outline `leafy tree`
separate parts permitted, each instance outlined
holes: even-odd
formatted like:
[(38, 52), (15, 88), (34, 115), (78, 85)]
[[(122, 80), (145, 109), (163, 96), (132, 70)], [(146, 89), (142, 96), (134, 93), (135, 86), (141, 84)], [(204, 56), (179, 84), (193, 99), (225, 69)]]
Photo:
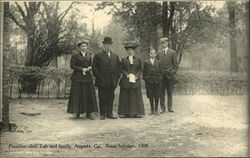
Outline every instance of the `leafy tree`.
[[(131, 36), (135, 38), (139, 38), (140, 43), (145, 57), (151, 46), (158, 48), (158, 39), (163, 36), (167, 36), (171, 41), (171, 47), (177, 51), (179, 58), (179, 63), (181, 62), (183, 50), (197, 43), (204, 41), (211, 41), (216, 35), (216, 27), (220, 24), (212, 15), (216, 9), (210, 6), (203, 7), (201, 2), (162, 2), (164, 3), (156, 2), (119, 2), (115, 3), (111, 2), (102, 2), (98, 7), (98, 9), (102, 9), (106, 7), (112, 7), (114, 15), (121, 17), (122, 21), (127, 28), (128, 32)], [(161, 29), (162, 34), (159, 35), (158, 27)]]
[[(75, 43), (73, 46), (68, 40), (69, 38), (65, 32), (66, 30), (63, 26), (65, 17), (72, 8), (74, 4), (73, 2), (63, 11), (59, 13), (59, 2), (48, 3), (44, 2), (27, 2), (19, 3), (15, 2), (15, 7), (13, 4), (10, 17), (15, 23), (18, 26), (27, 34), (27, 49), (26, 66), (33, 66), (44, 67), (48, 66), (51, 61), (56, 57), (64, 53), (71, 51), (75, 47)], [(23, 91), (35, 91), (38, 80), (32, 79), (32, 76), (26, 76), (24, 75), (22, 80), (23, 84)], [(32, 82), (29, 87), (25, 86), (25, 82)]]
[[(113, 17), (111, 21), (104, 30), (103, 33), (104, 35), (108, 35), (108, 36), (112, 37), (112, 38), (114, 42), (113, 47), (112, 45), (112, 50), (116, 53), (121, 57), (127, 56), (127, 54), (123, 46), (123, 42), (129, 38), (129, 37), (126, 30), (122, 24), (119, 21), (118, 17)], [(103, 37), (102, 38), (103, 40)]]
[(115, 17), (116, 16), (120, 17), (120, 22), (124, 25), (127, 30), (127, 34), (128, 34), (127, 40), (133, 39), (135, 40), (139, 40), (140, 44), (140, 52), (142, 52), (138, 55), (142, 57), (142, 58), (146, 58), (149, 51), (150, 47), (155, 47), (153, 48), (158, 49), (158, 35), (157, 31), (158, 25), (160, 21), (160, 13), (159, 11), (160, 7), (160, 3), (156, 2), (120, 2), (116, 3), (110, 2), (104, 2), (100, 4), (99, 3), (97, 10), (102, 9), (106, 7), (110, 7), (112, 8), (110, 13), (113, 13)]

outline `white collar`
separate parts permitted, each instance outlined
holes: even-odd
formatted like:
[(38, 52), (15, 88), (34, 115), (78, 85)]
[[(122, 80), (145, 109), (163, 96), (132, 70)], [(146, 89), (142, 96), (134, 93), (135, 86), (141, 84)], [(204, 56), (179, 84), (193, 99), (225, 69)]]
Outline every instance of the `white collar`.
[(164, 49), (167, 54), (168, 47)]
[(128, 56), (130, 63), (131, 64), (133, 64), (133, 57), (135, 56)]
[(151, 63), (153, 64), (155, 60), (155, 59), (150, 58)]
[(86, 52), (81, 51), (81, 54), (84, 56), (86, 56)]

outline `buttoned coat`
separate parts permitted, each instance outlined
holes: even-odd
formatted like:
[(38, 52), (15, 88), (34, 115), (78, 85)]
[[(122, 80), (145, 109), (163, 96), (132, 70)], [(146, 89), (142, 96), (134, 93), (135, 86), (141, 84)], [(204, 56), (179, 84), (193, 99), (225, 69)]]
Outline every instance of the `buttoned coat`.
[(115, 87), (117, 86), (121, 73), (119, 57), (115, 53), (111, 52), (110, 53), (110, 57), (104, 50), (96, 54), (95, 55), (93, 59), (92, 70), (93, 68), (93, 73), (96, 78), (95, 82), (95, 86), (100, 87), (111, 87), (109, 86)]
[[(142, 71), (142, 63), (140, 59), (133, 56), (133, 64), (130, 64), (129, 57), (123, 58), (121, 61), (121, 68), (122, 76), (119, 84), (121, 87), (122, 88), (139, 88), (141, 87), (141, 83), (140, 78)], [(131, 73), (134, 74), (137, 78), (136, 83), (133, 83), (129, 82), (129, 80), (127, 76)]]
[(177, 54), (176, 51), (172, 50), (173, 49), (168, 48), (166, 55), (162, 49), (159, 53), (158, 53), (156, 58), (160, 61), (160, 69), (162, 76), (164, 76), (168, 78), (168, 79), (172, 79), (176, 73), (178, 68), (177, 58)]
[(143, 78), (145, 81), (147, 85), (147, 83), (152, 84), (156, 84), (161, 82), (162, 80), (162, 76), (160, 72), (160, 65), (159, 60), (155, 59), (153, 65), (150, 60), (151, 59), (149, 59), (144, 62), (143, 71)]
[(80, 51), (76, 51), (71, 57), (70, 63), (70, 67), (74, 70), (73, 71), (71, 78), (72, 81), (83, 82), (92, 82), (92, 76), (89, 70), (88, 72), (87, 70), (86, 75), (83, 75), (83, 68), (89, 68), (87, 67), (91, 66), (91, 59), (92, 61), (91, 55), (90, 53), (86, 53), (86, 57), (85, 55), (84, 57)]

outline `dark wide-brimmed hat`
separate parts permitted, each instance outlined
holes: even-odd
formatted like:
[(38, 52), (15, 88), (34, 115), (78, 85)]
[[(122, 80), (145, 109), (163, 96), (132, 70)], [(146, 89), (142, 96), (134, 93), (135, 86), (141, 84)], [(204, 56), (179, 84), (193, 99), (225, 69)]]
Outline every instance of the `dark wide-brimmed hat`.
[(104, 41), (101, 42), (104, 44), (112, 44), (113, 42), (112, 43), (112, 38), (110, 37), (104, 37)]
[(124, 44), (124, 48), (126, 49), (130, 48), (135, 49), (137, 46), (138, 48), (138, 45), (136, 41), (125, 41)]
[(159, 40), (162, 42), (169, 42), (169, 39), (167, 37), (163, 37)]
[(83, 44), (85, 44), (89, 45), (89, 41), (87, 40), (83, 40), (77, 43), (77, 47), (79, 47)]

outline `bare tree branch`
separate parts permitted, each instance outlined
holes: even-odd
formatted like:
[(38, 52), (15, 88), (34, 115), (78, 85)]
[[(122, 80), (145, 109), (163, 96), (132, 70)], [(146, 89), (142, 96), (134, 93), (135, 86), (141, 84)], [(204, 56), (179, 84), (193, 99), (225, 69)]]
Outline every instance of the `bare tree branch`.
[(24, 2), (25, 9), (28, 10), (29, 8), (27, 4), (27, 2)]
[(35, 5), (35, 10), (38, 11), (40, 7), (42, 2), (38, 2), (36, 6)]
[(11, 13), (9, 13), (9, 17), (14, 21), (17, 26), (18, 26), (26, 32), (27, 32), (27, 27), (24, 25), (20, 24), (13, 14)]
[(62, 20), (64, 17), (65, 17), (72, 7), (74, 3), (73, 1), (68, 8), (58, 16), (59, 22), (60, 24)]
[(46, 24), (47, 20), (41, 10), (38, 10), (38, 12), (41, 16), (42, 19)]
[(26, 16), (23, 10), (20, 5), (16, 2), (15, 3), (18, 8), (18, 10), (19, 10), (24, 21), (26, 21), (26, 19), (27, 21)]
[(47, 4), (44, 2), (42, 2), (43, 5), (46, 13), (48, 17), (50, 17), (49, 10)]

